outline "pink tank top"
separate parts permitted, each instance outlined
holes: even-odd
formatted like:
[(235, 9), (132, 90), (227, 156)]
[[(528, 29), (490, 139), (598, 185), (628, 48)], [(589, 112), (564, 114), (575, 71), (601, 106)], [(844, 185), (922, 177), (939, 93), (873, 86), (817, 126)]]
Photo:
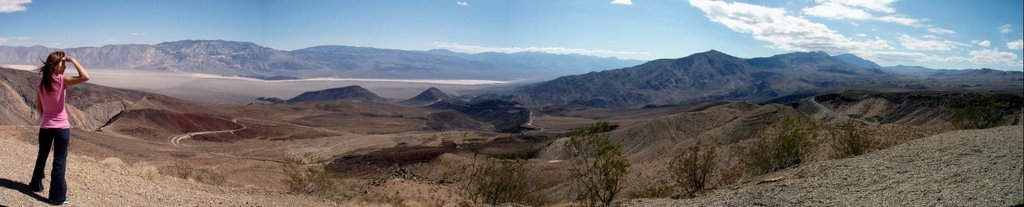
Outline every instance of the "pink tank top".
[(37, 92), (40, 96), (40, 100), (43, 111), (40, 120), (40, 128), (70, 128), (67, 111), (65, 107), (65, 100), (66, 94), (63, 75), (57, 75), (52, 82), (52, 90), (48, 91), (42, 87), (41, 80), (37, 87)]

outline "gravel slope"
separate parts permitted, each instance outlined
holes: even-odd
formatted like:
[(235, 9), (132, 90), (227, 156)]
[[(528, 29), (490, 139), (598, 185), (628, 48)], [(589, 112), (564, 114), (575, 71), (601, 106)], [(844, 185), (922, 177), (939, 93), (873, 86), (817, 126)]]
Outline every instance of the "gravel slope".
[(1007, 126), (989, 129), (953, 131), (912, 141), (883, 150), (852, 158), (818, 162), (763, 176), (758, 179), (735, 186), (730, 189), (720, 189), (695, 199), (649, 199), (625, 201), (619, 204), (626, 206), (1007, 206), (1024, 203), (1024, 130), (1019, 126)]
[[(142, 164), (128, 165), (116, 158), (93, 158), (71, 154), (68, 158), (68, 181), (70, 206), (332, 206), (337, 204), (306, 196), (291, 195), (280, 192), (272, 192), (254, 189), (207, 185), (193, 181), (175, 178), (158, 174), (156, 169)], [(37, 147), (36, 143), (27, 143), (20, 140), (15, 136), (34, 136), (35, 128), (20, 126), (0, 126), (0, 196), (0, 206), (50, 206), (39, 199), (45, 199), (46, 193), (33, 193), (20, 190), (29, 181)], [(49, 174), (43, 183), (49, 187)], [(49, 164), (46, 171), (49, 172)]]

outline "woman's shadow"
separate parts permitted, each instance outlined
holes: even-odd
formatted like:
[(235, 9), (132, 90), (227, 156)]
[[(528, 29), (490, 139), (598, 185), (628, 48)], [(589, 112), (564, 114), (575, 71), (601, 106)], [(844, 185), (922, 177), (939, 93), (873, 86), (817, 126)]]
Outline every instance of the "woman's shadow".
[(10, 180), (5, 178), (0, 178), (0, 187), (6, 188), (18, 191), (31, 197), (41, 202), (48, 203), (48, 199), (45, 198), (29, 190), (29, 186), (21, 182), (15, 181)]

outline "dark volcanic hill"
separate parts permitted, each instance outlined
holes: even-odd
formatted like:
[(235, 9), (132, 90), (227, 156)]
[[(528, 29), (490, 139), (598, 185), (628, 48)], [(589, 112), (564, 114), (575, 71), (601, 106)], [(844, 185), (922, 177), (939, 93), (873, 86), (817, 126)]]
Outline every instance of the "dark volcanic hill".
[(525, 129), (523, 125), (531, 119), (531, 112), (527, 109), (520, 107), (517, 103), (500, 100), (485, 100), (481, 101), (467, 102), (445, 101), (439, 102), (428, 106), (427, 108), (457, 111), (470, 117), (475, 120), (488, 123), (493, 124), (496, 130), (500, 132), (518, 132)]
[(287, 100), (287, 102), (305, 102), (328, 101), (346, 101), (369, 102), (386, 102), (387, 100), (379, 96), (368, 90), (357, 85), (328, 89), (317, 91), (313, 91), (305, 92), (291, 99)]
[[(437, 79), (489, 79), (506, 80), (550, 78), (589, 71), (619, 68), (638, 64), (642, 61), (577, 55), (565, 55), (529, 52), (507, 54), (497, 53), (466, 54), (442, 50), (420, 51), (343, 46), (317, 46), (291, 51), (278, 50), (247, 42), (216, 40), (184, 40), (151, 45), (142, 44), (110, 45), (95, 47), (65, 48), (66, 52), (77, 57), (91, 68), (178, 71), (261, 78), (290, 77), (300, 78), (325, 77), (382, 78)], [(48, 53), (58, 49), (39, 46), (24, 47), (0, 46), (0, 64), (38, 64)]]
[(431, 87), (418, 95), (409, 99), (399, 102), (399, 104), (405, 105), (416, 106), (424, 106), (429, 105), (443, 101), (448, 100), (452, 100), (453, 97), (445, 93), (434, 87)]

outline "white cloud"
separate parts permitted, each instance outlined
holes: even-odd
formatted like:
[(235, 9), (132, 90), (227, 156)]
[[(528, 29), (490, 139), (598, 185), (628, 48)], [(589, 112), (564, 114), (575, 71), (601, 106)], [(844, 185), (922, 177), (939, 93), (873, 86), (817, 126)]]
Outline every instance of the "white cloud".
[(947, 51), (957, 47), (958, 46), (966, 46), (967, 44), (962, 43), (953, 41), (945, 40), (934, 39), (934, 37), (927, 39), (921, 39), (915, 38), (905, 34), (901, 34), (898, 38), (900, 42), (903, 47), (912, 50), (940, 51)]
[(632, 5), (632, 0), (612, 0), (611, 3), (611, 4), (628, 5)]
[(991, 42), (987, 40), (982, 40), (984, 41), (979, 41), (975, 43), (978, 45), (984, 47), (989, 47), (991, 44)]
[(25, 7), (25, 4), (31, 3), (31, 0), (0, 0), (0, 13), (9, 13), (21, 11), (26, 11), (28, 7)]
[[(1014, 66), (1020, 66), (1023, 62), (1016, 60), (1017, 55), (1012, 53), (986, 49), (971, 51), (967, 57), (940, 57), (920, 52), (906, 51), (895, 51), (888, 41), (877, 38), (860, 41), (851, 39), (829, 28), (823, 24), (812, 22), (802, 17), (788, 14), (784, 9), (767, 7), (737, 2), (729, 2), (706, 0), (689, 0), (691, 5), (701, 10), (713, 22), (719, 23), (736, 32), (749, 34), (755, 39), (768, 42), (770, 47), (792, 51), (803, 51), (820, 50), (835, 54), (852, 53), (861, 57), (882, 63), (929, 62), (968, 62), (978, 64), (1002, 64)], [(911, 50), (934, 51), (946, 51), (972, 45), (954, 41), (946, 40), (934, 35), (923, 35), (920, 39), (903, 34), (897, 38), (902, 46)], [(954, 31), (922, 24), (918, 20), (891, 15), (871, 19), (919, 27), (926, 27), (934, 34), (955, 34)], [(888, 11), (895, 12), (891, 7), (872, 6), (876, 12)], [(859, 33), (853, 35), (864, 38), (868, 35)], [(980, 40), (972, 44), (981, 44)], [(843, 4), (848, 7), (855, 7)]]
[(1000, 32), (1000, 33), (1007, 34), (1012, 32), (1013, 31), (1010, 24), (1004, 24), (998, 28)]
[[(847, 19), (864, 21), (865, 20), (874, 20), (883, 22), (899, 24), (914, 27), (922, 27), (921, 21), (916, 19), (901, 16), (894, 14), (895, 10), (890, 6), (895, 0), (851, 0), (849, 1), (819, 0), (817, 5), (802, 9), (802, 12), (807, 15), (837, 20)], [(933, 33), (946, 34), (952, 34), (956, 32), (946, 29), (932, 27), (928, 30)], [(883, 16), (875, 16), (870, 11), (888, 14)]]
[(858, 33), (856, 34), (855, 35), (855, 36), (862, 37), (866, 37), (869, 35), (862, 33)]
[(819, 0), (819, 2), (828, 3), (836, 3), (848, 6), (854, 7), (858, 7), (870, 10), (877, 12), (888, 13), (894, 13), (895, 9), (890, 5), (897, 0), (823, 0), (825, 1)]
[(1021, 62), (1017, 61), (1017, 55), (1012, 53), (1008, 52), (999, 51), (995, 49), (983, 49), (979, 50), (976, 50), (969, 52), (970, 57), (951, 57), (945, 58), (945, 61), (955, 61), (968, 62), (976, 64), (1004, 64), (1010, 66), (1021, 66)]
[(803, 13), (813, 16), (823, 17), (831, 19), (847, 19), (864, 20), (871, 19), (873, 16), (869, 13), (863, 10), (849, 7), (838, 3), (831, 2), (827, 2), (816, 6), (802, 9)]
[(0, 37), (0, 44), (6, 43), (9, 39), (4, 37)]
[(492, 52), (506, 53), (527, 52), (539, 52), (557, 54), (575, 54), (595, 56), (606, 57), (618, 57), (642, 55), (647, 55), (650, 53), (644, 52), (621, 51), (607, 50), (595, 50), (574, 48), (552, 47), (493, 47), (470, 45), (464, 45), (457, 43), (434, 42), (433, 46), (437, 48), (447, 49), (459, 52), (475, 53)]
[[(895, 9), (890, 5), (897, 0), (817, 0), (818, 4), (812, 7), (802, 9), (803, 13), (807, 15), (837, 20), (847, 19), (864, 21), (865, 20), (872, 20), (914, 27), (926, 27), (928, 32), (939, 34), (957, 34), (952, 30), (927, 25), (920, 23), (924, 21), (895, 14)], [(876, 16), (871, 12), (876, 12), (883, 13), (883, 16)], [(856, 26), (856, 23), (850, 22)]]
[(1024, 66), (1024, 61), (1017, 60), (1018, 56), (1014, 53), (999, 51), (995, 49), (982, 49), (970, 51), (968, 56), (964, 57), (957, 56), (943, 57), (939, 57), (916, 52), (909, 52), (887, 51), (873, 53), (864, 57), (872, 60), (886, 62), (927, 62), (931, 61), (944, 62), (966, 62), (975, 64), (996, 65), (1000, 64), (1019, 67)]
[(129, 33), (129, 35), (134, 36), (144, 36), (148, 34), (146, 33), (142, 33), (132, 32), (134, 33)]
[(919, 22), (918, 20), (910, 18), (909, 18), (890, 15), (888, 16), (884, 16), (876, 18), (874, 19), (876, 20), (884, 22), (899, 24), (909, 26), (915, 27), (919, 27), (922, 26)]
[(847, 53), (860, 50), (864, 52), (891, 48), (887, 41), (878, 39), (863, 41), (855, 41), (829, 28), (823, 24), (811, 22), (804, 18), (787, 14), (785, 10), (778, 8), (773, 8), (737, 2), (730, 2), (699, 0), (690, 0), (690, 4), (704, 12), (706, 16), (713, 22), (721, 23), (733, 31), (752, 35), (755, 39), (768, 42), (771, 47), (783, 50), (796, 51), (824, 51), (835, 54)]
[(459, 1), (455, 3), (458, 5), (463, 6), (467, 6), (469, 5), (468, 2), (463, 1)]
[(1024, 39), (1017, 39), (1019, 40), (1008, 42), (1006, 44), (1007, 48), (1013, 50), (1024, 50)]
[(937, 34), (956, 34), (956, 32), (952, 30), (941, 28), (935, 27), (931, 27), (926, 30), (929, 32)]

